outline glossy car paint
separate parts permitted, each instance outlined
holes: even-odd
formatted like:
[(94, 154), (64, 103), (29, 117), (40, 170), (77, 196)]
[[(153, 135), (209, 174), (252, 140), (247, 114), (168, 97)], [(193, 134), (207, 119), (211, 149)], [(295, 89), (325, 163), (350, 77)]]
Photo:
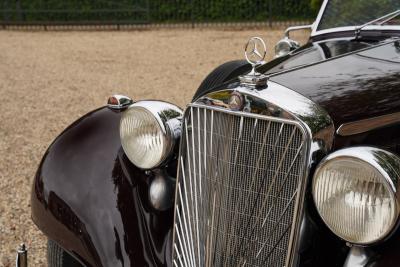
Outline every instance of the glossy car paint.
[[(329, 113), (334, 122), (336, 129), (342, 124), (382, 115), (395, 113), (400, 111), (400, 50), (399, 42), (395, 40), (381, 44), (377, 43), (365, 45), (355, 45), (353, 40), (341, 40), (340, 47), (330, 46), (329, 50), (323, 49), (324, 55), (332, 55), (331, 50), (343, 51), (304, 67), (295, 66), (291, 69), (280, 74), (272, 74), (271, 80), (287, 87), (303, 95), (317, 103)], [(393, 152), (400, 155), (400, 124), (396, 123), (381, 128), (350, 136), (335, 136), (333, 150), (351, 146), (362, 145), (376, 146)], [(386, 242), (369, 247), (364, 248), (358, 251), (358, 256), (364, 259), (365, 266), (400, 266), (400, 257), (395, 248), (400, 245), (400, 235), (397, 230)], [(274, 69), (270, 69), (266, 72), (275, 73), (279, 66)], [(311, 44), (313, 49), (320, 44)], [(334, 253), (331, 245), (330, 252)], [(317, 220), (318, 216), (311, 216)], [(287, 61), (282, 64), (289, 65)]]
[[(155, 211), (149, 204), (148, 191), (153, 175), (138, 169), (130, 163), (122, 151), (119, 136), (119, 127), (120, 113), (106, 108), (102, 108), (86, 115), (66, 129), (52, 144), (44, 156), (36, 175), (32, 192), (32, 218), (35, 223), (47, 237), (55, 241), (84, 264), (88, 266), (169, 266), (171, 253), (171, 236), (173, 220), (173, 208), (163, 212)], [(329, 257), (334, 267), (337, 259), (343, 258), (343, 253), (333, 254), (317, 244), (325, 243), (335, 251), (340, 242), (330, 233), (307, 218), (304, 224), (302, 237), (301, 258), (302, 266), (313, 266), (317, 263), (322, 264)], [(166, 170), (170, 176), (175, 176), (176, 162), (172, 161)]]
[[(32, 196), (32, 216), (35, 223), (49, 238), (53, 239), (87, 265), (94, 266), (166, 266), (170, 263), (173, 208), (159, 213), (150, 207), (147, 194), (152, 175), (139, 170), (128, 161), (121, 149), (118, 131), (120, 113), (103, 108), (85, 116), (73, 124), (56, 139), (44, 156), (36, 176)], [(327, 110), (334, 121), (336, 129), (342, 123), (400, 111), (400, 72), (398, 44), (395, 40), (385, 43), (369, 42), (355, 43), (349, 39), (314, 43), (309, 43), (294, 54), (279, 58), (259, 68), (272, 76), (271, 80), (281, 84), (311, 99)], [(328, 230), (319, 217), (308, 192), (306, 200), (306, 214), (302, 227), (299, 266), (342, 266), (350, 249)], [(400, 125), (396, 124), (352, 136), (335, 136), (333, 150), (354, 145), (367, 145), (378, 146), (400, 154)], [(365, 257), (376, 266), (398, 266), (400, 261), (396, 248), (400, 245), (400, 237), (396, 231), (386, 242), (361, 250)], [(172, 177), (176, 168), (172, 166), (168, 170)], [(217, 90), (211, 87), (208, 91)]]
[[(336, 130), (342, 124), (399, 112), (400, 108), (400, 43), (394, 40), (386, 43), (370, 45), (356, 52), (340, 54), (337, 57), (315, 63), (308, 66), (286, 71), (280, 74), (272, 75), (271, 80), (281, 84), (303, 95), (317, 103), (326, 110), (334, 121)], [(334, 150), (350, 146), (361, 145), (368, 145), (377, 146), (391, 151), (400, 155), (400, 123), (388, 125), (384, 127), (355, 135), (344, 137), (337, 135), (334, 141)], [(341, 41), (341, 48), (337, 49), (332, 45), (330, 50), (350, 51), (354, 48), (361, 47), (348, 40), (348, 41)], [(353, 48), (344, 48), (346, 42)]]
[[(120, 114), (105, 107), (84, 116), (65, 130), (52, 144), (44, 156), (36, 175), (32, 192), (32, 217), (34, 222), (49, 238), (54, 240), (83, 263), (89, 266), (165, 266), (171, 253), (168, 240), (172, 230), (173, 209), (162, 212), (154, 211), (148, 202), (148, 186), (154, 175), (138, 169), (130, 163), (122, 151), (119, 135)], [(169, 168), (174, 172), (175, 166)]]
[(400, 44), (397, 40), (391, 42), (380, 44), (349, 54), (345, 54), (341, 56), (323, 61), (298, 69), (290, 70), (284, 73), (272, 76), (271, 80), (287, 87), (305, 96), (321, 106), (329, 113), (334, 121), (336, 127), (338, 127), (343, 123), (369, 118), (390, 113), (395, 113), (400, 111)]

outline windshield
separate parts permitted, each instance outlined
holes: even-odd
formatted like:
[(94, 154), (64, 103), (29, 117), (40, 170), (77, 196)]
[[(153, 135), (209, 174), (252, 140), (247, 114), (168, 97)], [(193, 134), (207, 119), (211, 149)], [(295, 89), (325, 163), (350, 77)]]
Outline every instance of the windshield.
[[(359, 26), (390, 13), (400, 9), (400, 0), (330, 0), (327, 4), (317, 30), (323, 30), (340, 27), (351, 26)], [(400, 25), (399, 16), (385, 23), (385, 25)]]

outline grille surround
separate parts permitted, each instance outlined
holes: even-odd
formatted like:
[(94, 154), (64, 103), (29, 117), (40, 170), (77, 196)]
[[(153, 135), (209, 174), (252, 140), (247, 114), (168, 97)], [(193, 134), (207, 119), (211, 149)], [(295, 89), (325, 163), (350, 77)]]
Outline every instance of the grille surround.
[[(202, 171), (206, 173), (207, 167), (205, 166), (201, 167), (203, 155), (204, 165), (207, 164), (206, 157), (207, 146), (212, 148), (213, 142), (212, 140), (213, 136), (210, 132), (211, 141), (206, 139), (207, 133), (207, 123), (211, 124), (212, 129), (214, 120), (207, 116), (207, 111), (210, 114), (223, 114), (227, 116), (232, 116), (232, 118), (240, 118), (240, 131), (234, 131), (230, 134), (239, 135), (236, 142), (240, 143), (240, 137), (243, 126), (246, 119), (252, 120), (256, 125), (253, 130), (253, 134), (263, 135), (262, 130), (255, 133), (254, 129), (258, 128), (257, 124), (267, 123), (268, 130), (271, 130), (272, 125), (282, 125), (280, 133), (283, 132), (282, 128), (289, 125), (294, 129), (293, 136), (296, 130), (301, 134), (301, 146), (297, 152), (298, 154), (295, 159), (300, 156), (299, 163), (296, 165), (301, 165), (297, 175), (296, 194), (292, 194), (289, 203), (293, 202), (292, 209), (286, 214), (292, 214), (291, 223), (290, 227), (286, 230), (285, 235), (287, 235), (287, 245), (284, 249), (286, 252), (284, 259), (284, 266), (290, 266), (293, 259), (294, 249), (298, 236), (303, 206), (305, 187), (307, 183), (308, 165), (308, 157), (310, 141), (309, 134), (303, 122), (293, 118), (289, 119), (267, 116), (245, 112), (233, 111), (227, 109), (200, 104), (190, 104), (184, 114), (182, 131), (181, 148), (179, 155), (179, 162), (177, 184), (173, 242), (173, 258), (175, 266), (283, 266), (283, 262), (279, 265), (273, 265), (273, 263), (255, 264), (249, 259), (251, 255), (247, 256), (250, 252), (254, 257), (260, 254), (264, 247), (268, 247), (266, 242), (259, 242), (261, 250), (254, 254), (250, 243), (238, 242), (233, 247), (228, 245), (228, 250), (220, 251), (216, 250), (226, 249), (226, 246), (218, 247), (214, 245), (215, 249), (213, 252), (212, 237), (216, 235), (212, 232), (214, 219), (213, 218), (217, 216), (215, 210), (224, 210), (223, 206), (225, 200), (223, 194), (220, 196), (215, 195), (208, 200), (208, 205), (213, 207), (213, 209), (208, 208), (208, 219), (207, 223), (201, 222), (199, 218), (206, 213), (199, 214), (199, 203), (193, 203), (197, 201), (201, 202), (206, 199), (201, 198), (201, 184), (199, 181), (198, 188), (193, 188), (197, 181), (196, 178), (202, 178)], [(237, 252), (242, 253), (239, 249), (245, 246), (245, 255), (239, 255), (239, 262), (235, 261), (227, 260), (226, 254), (230, 256)], [(230, 237), (229, 232), (234, 233), (236, 227), (225, 226), (225, 230), (223, 230), (221, 239), (225, 236)], [(231, 170), (225, 166), (220, 167), (210, 167), (218, 170), (221, 169), (222, 175), (229, 175)], [(199, 117), (198, 124), (197, 129), (195, 124), (192, 128), (187, 125), (188, 121), (194, 121), (194, 117)], [(204, 124), (206, 127), (206, 131), (200, 130), (201, 116), (204, 120)], [(215, 260), (215, 254), (220, 252), (222, 261)], [(225, 147), (233, 148), (233, 137)], [(193, 196), (193, 194), (188, 199), (189, 185), (192, 192), (198, 190)], [(282, 185), (291, 177), (290, 172), (293, 166), (291, 166), (286, 178)], [(196, 161), (191, 161), (190, 157), (197, 158), (201, 159), (196, 167)], [(261, 153), (248, 153), (263, 156), (265, 150), (260, 149)], [(254, 225), (252, 230), (245, 230), (244, 235), (254, 232)], [(246, 188), (232, 187), (229, 189), (235, 189), (245, 191)], [(266, 170), (256, 166), (252, 166), (255, 171), (260, 170)], [(262, 222), (266, 225), (267, 218), (261, 221), (262, 216), (257, 222)], [(265, 203), (269, 201), (262, 201), (264, 204), (260, 207), (268, 208)], [(192, 147), (201, 149), (192, 149), (187, 147), (191, 142)], [(219, 129), (227, 129), (227, 125), (222, 125)], [(201, 143), (202, 135), (207, 142)], [(207, 235), (201, 236), (200, 232), (208, 234), (208, 242)], [(219, 197), (220, 205), (215, 205)], [(192, 206), (185, 204), (190, 203), (189, 200), (193, 202)], [(201, 147), (206, 151), (202, 155)], [(275, 196), (275, 203), (277, 203), (278, 196)], [(202, 117), (200, 110), (206, 114)], [(257, 192), (258, 197), (263, 195), (259, 192)], [(270, 215), (272, 207), (268, 211), (268, 215)], [(289, 137), (281, 140), (291, 140)], [(240, 214), (237, 210), (232, 213)], [(277, 180), (277, 173), (275, 173), (275, 180)], [(275, 218), (279, 222), (282, 218)], [(244, 240), (244, 236), (237, 236)], [(207, 156), (213, 157), (213, 153)], [(287, 167), (287, 163), (281, 163)], [(242, 205), (248, 205), (246, 201)], [(283, 190), (281, 187), (275, 189)], [(198, 133), (193, 132), (194, 128)], [(197, 109), (197, 114), (193, 111)], [(225, 152), (230, 150), (225, 148)], [(251, 163), (250, 156), (248, 162)], [(210, 214), (212, 219), (210, 224)], [(242, 216), (240, 215), (230, 215), (233, 216)], [(272, 187), (268, 186), (270, 191)], [(245, 210), (251, 207), (245, 207)], [(259, 203), (258, 199), (255, 204)], [(192, 130), (193, 134), (189, 134)], [(218, 158), (215, 162), (219, 162)], [(244, 168), (248, 168), (246, 164)], [(195, 172), (191, 172), (194, 168)], [(267, 172), (264, 177), (267, 177)], [(282, 193), (279, 190), (278, 194)]]

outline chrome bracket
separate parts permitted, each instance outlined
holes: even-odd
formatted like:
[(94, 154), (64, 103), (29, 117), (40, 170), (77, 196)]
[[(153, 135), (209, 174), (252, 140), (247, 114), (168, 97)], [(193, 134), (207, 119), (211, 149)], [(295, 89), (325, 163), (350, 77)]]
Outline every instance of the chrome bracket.
[(134, 103), (132, 99), (126, 96), (122, 95), (113, 95), (109, 97), (107, 103), (108, 108), (115, 110), (120, 110), (125, 109)]
[(252, 71), (246, 75), (243, 75), (239, 77), (239, 78), (241, 85), (255, 89), (257, 88), (261, 88), (266, 86), (269, 78), (269, 76), (260, 73), (256, 71), (254, 67), (253, 67)]

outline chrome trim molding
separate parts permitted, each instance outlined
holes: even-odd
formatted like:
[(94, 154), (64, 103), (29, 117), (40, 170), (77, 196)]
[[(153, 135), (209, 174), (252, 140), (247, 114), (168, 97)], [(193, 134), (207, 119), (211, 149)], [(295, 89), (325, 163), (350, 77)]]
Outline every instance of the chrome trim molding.
[(359, 134), (363, 133), (380, 128), (392, 125), (400, 122), (400, 112), (396, 112), (398, 113), (394, 113), (380, 116), (366, 119), (347, 123), (342, 124), (337, 130), (337, 134), (341, 136), (347, 136)]
[(210, 93), (196, 100), (196, 103), (218, 106), (229, 108), (228, 101), (229, 97), (232, 92), (240, 93), (245, 96), (245, 108), (247, 112), (289, 119), (296, 119), (302, 121), (308, 129), (311, 134), (314, 143), (318, 143), (317, 147), (323, 150), (326, 155), (329, 152), (332, 146), (335, 131), (333, 121), (324, 109), (309, 99), (290, 89), (272, 81), (268, 81), (267, 86), (262, 90), (251, 90), (240, 85), (231, 89), (222, 90)]
[(110, 109), (119, 110), (125, 109), (126, 108), (133, 104), (133, 100), (130, 98), (126, 96), (122, 95), (113, 95), (108, 98), (107, 105)]
[[(354, 158), (362, 161), (370, 165), (378, 171), (384, 178), (384, 180), (396, 199), (397, 209), (396, 219), (392, 226), (391, 230), (386, 233), (378, 240), (369, 243), (355, 244), (353, 245), (361, 245), (361, 246), (373, 244), (385, 240), (396, 228), (400, 213), (400, 157), (388, 151), (374, 147), (364, 146), (360, 146), (358, 147), (352, 147), (338, 150), (330, 154), (323, 159), (318, 166), (315, 172), (316, 175), (323, 166), (332, 160), (343, 158)], [(321, 215), (322, 219), (328, 227), (334, 234), (335, 232), (329, 225)], [(314, 191), (313, 193), (313, 199), (314, 197)]]
[(329, 0), (324, 0), (317, 16), (317, 18), (313, 25), (313, 27), (311, 33), (311, 37), (315, 36), (317, 31), (318, 25), (319, 25), (322, 18), (324, 12)]
[[(248, 116), (258, 119), (267, 119), (273, 121), (296, 123), (304, 129), (307, 140), (307, 144), (304, 174), (299, 189), (299, 193), (296, 197), (296, 207), (294, 223), (290, 233), (290, 240), (286, 262), (285, 266), (292, 266), (297, 260), (297, 256), (296, 252), (298, 248), (301, 223), (304, 215), (303, 208), (305, 193), (310, 169), (318, 163), (322, 158), (328, 154), (332, 147), (333, 139), (335, 132), (333, 122), (327, 112), (309, 99), (292, 90), (273, 82), (268, 81), (267, 86), (259, 90), (254, 90), (240, 84), (234, 84), (231, 88), (209, 93), (199, 98), (193, 103), (188, 106), (188, 110), (199, 107), (205, 107), (210, 110), (241, 116)], [(233, 93), (243, 95), (244, 102), (242, 110), (230, 110), (229, 100)], [(177, 181), (176, 204), (179, 199), (182, 190), (177, 190), (181, 187), (178, 178)], [(179, 242), (184, 245), (182, 242), (183, 237), (178, 235), (177, 238), (182, 240), (175, 240), (175, 233), (174, 236), (174, 243)], [(180, 215), (175, 208), (175, 222)], [(177, 255), (178, 257), (184, 259), (184, 255)], [(191, 247), (187, 247), (188, 255)], [(187, 259), (189, 265), (191, 258)], [(174, 228), (174, 232), (178, 230)]]

